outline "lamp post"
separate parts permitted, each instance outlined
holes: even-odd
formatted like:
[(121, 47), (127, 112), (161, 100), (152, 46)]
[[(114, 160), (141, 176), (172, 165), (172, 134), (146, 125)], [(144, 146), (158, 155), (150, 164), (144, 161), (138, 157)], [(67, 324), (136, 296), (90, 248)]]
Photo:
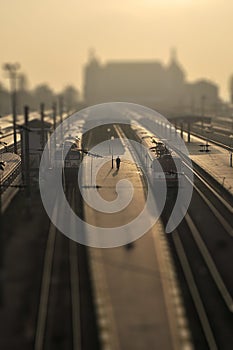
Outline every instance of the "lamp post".
[[(113, 151), (113, 142), (111, 142), (111, 146), (112, 160), (112, 170), (114, 168), (114, 164)], [(111, 141), (115, 140), (114, 139), (114, 136), (111, 136)]]
[(93, 175), (93, 156), (91, 156), (91, 185), (92, 187)]
[(66, 183), (65, 174), (66, 176), (65, 169), (65, 163), (64, 152), (64, 148), (65, 144), (63, 141), (62, 146), (62, 169), (63, 183), (64, 193), (66, 190)]
[(205, 109), (206, 95), (202, 95), (201, 98), (201, 119), (202, 117), (201, 126), (203, 132), (204, 121), (205, 111)]
[(16, 130), (17, 110), (17, 91), (16, 87), (17, 75), (17, 71), (19, 70), (20, 66), (18, 63), (10, 64), (11, 63), (7, 63), (3, 65), (3, 69), (7, 72), (8, 72), (10, 82), (11, 92), (12, 113), (13, 117), (13, 122), (14, 142), (14, 153), (18, 154), (17, 153), (17, 137)]
[(204, 129), (205, 133), (205, 142), (206, 140), (205, 148), (205, 152), (209, 152), (209, 145), (210, 147), (209, 142), (209, 136), (207, 136), (211, 133), (211, 129), (207, 127)]
[[(111, 154), (110, 140), (110, 136), (109, 139), (109, 154)], [(110, 127), (109, 129), (108, 127), (107, 132), (110, 133), (111, 131)]]
[[(114, 140), (114, 136), (110, 136), (109, 139), (109, 154), (111, 154), (112, 158), (112, 169), (114, 168), (114, 164), (113, 153), (113, 145), (112, 141)], [(109, 127), (107, 130), (108, 134), (109, 132), (110, 134), (111, 130)]]
[(230, 140), (230, 149), (229, 153), (230, 153), (229, 165), (231, 168), (233, 164), (232, 163), (232, 149), (233, 135), (232, 134), (229, 136)]
[[(55, 101), (52, 106), (52, 110), (53, 124), (53, 131), (57, 130), (56, 129), (57, 123), (56, 116), (57, 118), (57, 105)], [(53, 137), (54, 142), (53, 144), (53, 148), (52, 145), (51, 145), (50, 149), (53, 150), (53, 160), (55, 160), (56, 156), (57, 139), (57, 137), (56, 132), (54, 132)]]
[(4, 252), (3, 245), (3, 239), (2, 234), (3, 230), (2, 215), (2, 197), (1, 199), (2, 193), (2, 171), (3, 173), (5, 166), (5, 164), (2, 160), (0, 163), (0, 307), (2, 306), (3, 302), (2, 290), (3, 288), (3, 275), (4, 271), (3, 266), (3, 250)]
[(59, 95), (58, 100), (59, 107), (60, 121), (60, 135), (61, 139), (60, 143), (62, 143), (63, 139), (63, 124), (62, 126), (63, 120), (63, 108), (64, 110), (63, 101), (63, 96), (61, 95)]

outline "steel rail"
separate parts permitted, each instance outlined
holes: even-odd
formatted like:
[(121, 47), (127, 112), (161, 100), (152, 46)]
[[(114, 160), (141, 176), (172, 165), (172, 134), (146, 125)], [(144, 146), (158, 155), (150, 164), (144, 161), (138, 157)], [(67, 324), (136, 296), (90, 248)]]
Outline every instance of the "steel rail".
[(204, 260), (213, 279), (226, 305), (230, 312), (233, 312), (233, 300), (222, 278), (212, 257), (199, 231), (188, 213), (186, 213), (185, 220), (189, 228), (193, 238)]
[[(190, 182), (193, 187), (209, 208), (220, 223), (224, 228), (224, 229), (227, 233), (229, 235), (232, 237), (233, 237), (233, 230), (232, 226), (219, 212), (213, 204), (204, 194), (189, 178), (190, 177), (186, 176), (186, 179)], [(221, 201), (221, 204), (224, 205), (224, 208), (227, 208), (232, 215), (232, 208), (225, 205), (225, 203), (223, 203), (222, 199), (219, 198), (219, 196), (215, 196)], [(203, 182), (205, 185), (204, 181)]]
[(233, 207), (223, 198), (220, 195), (205, 179), (198, 171), (190, 167), (184, 160), (183, 163), (188, 169), (192, 171), (195, 176), (213, 193), (227, 210), (232, 214), (233, 214)]
[[(81, 319), (80, 296), (80, 292), (79, 269), (79, 265), (77, 249), (77, 244), (69, 238), (69, 253), (70, 271), (71, 295), (72, 313), (72, 317), (73, 339), (73, 350), (78, 350), (82, 349), (82, 340), (81, 323)], [(72, 193), (71, 198), (72, 207), (75, 208), (75, 200), (74, 189), (72, 189)]]
[[(52, 267), (55, 249), (55, 244), (57, 228), (51, 223), (50, 225), (47, 242), (45, 254), (43, 270), (39, 305), (38, 314), (35, 337), (34, 350), (43, 350), (45, 337), (47, 319), (48, 311), (49, 297), (50, 289), (52, 274)], [(55, 203), (53, 214), (55, 216), (59, 215), (58, 214), (58, 208)]]
[[(202, 139), (203, 141), (207, 141), (208, 139), (208, 143), (211, 143), (222, 148), (231, 152), (233, 151), (233, 148), (222, 143), (209, 138), (210, 137), (205, 137), (205, 136), (198, 133), (194, 131), (195, 132), (191, 131), (190, 130), (190, 135), (191, 135), (198, 138)], [(188, 130), (187, 129), (183, 129), (183, 132), (188, 133)], [(182, 129), (178, 128), (176, 129), (180, 130)]]
[(196, 309), (203, 331), (207, 342), (211, 350), (216, 350), (218, 349), (213, 332), (210, 325), (209, 320), (207, 315), (199, 292), (189, 262), (184, 248), (181, 240), (179, 236), (178, 231), (175, 230), (172, 235), (172, 238), (174, 243), (175, 249), (179, 259), (185, 278)]

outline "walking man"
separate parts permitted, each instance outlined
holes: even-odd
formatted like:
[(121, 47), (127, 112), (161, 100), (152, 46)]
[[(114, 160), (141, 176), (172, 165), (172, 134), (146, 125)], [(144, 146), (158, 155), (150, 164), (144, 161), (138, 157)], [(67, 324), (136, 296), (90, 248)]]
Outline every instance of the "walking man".
[(116, 165), (118, 171), (120, 167), (121, 159), (119, 157), (119, 155), (116, 159)]

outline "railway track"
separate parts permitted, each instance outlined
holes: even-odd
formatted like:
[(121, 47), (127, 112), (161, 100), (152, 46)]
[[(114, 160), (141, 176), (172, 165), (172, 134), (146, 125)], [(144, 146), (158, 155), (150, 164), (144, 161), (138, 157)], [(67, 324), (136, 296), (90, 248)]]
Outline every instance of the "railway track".
[[(230, 349), (233, 341), (231, 331), (233, 324), (233, 290), (231, 260), (233, 248), (232, 206), (220, 197), (218, 193), (194, 170), (193, 197), (188, 212), (183, 221), (178, 228), (178, 232), (172, 237), (183, 271), (184, 267), (188, 263), (195, 282), (207, 317), (204, 317), (199, 304), (199, 309), (196, 308), (209, 348)], [(191, 293), (193, 284), (192, 280), (186, 275), (188, 287)], [(204, 319), (208, 320), (210, 330), (212, 330), (212, 342), (210, 339), (210, 332), (206, 332), (206, 322)], [(196, 306), (197, 305), (193, 295), (191, 295)], [(180, 243), (177, 242), (177, 235), (180, 239)], [(215, 341), (215, 348), (213, 345), (213, 338)]]
[[(199, 350), (202, 349), (232, 349), (233, 339), (232, 331), (233, 323), (233, 298), (232, 263), (233, 245), (232, 204), (223, 199), (215, 189), (204, 178), (198, 171), (193, 170), (194, 177), (193, 190), (193, 196), (187, 214), (177, 229), (167, 236), (179, 276), (193, 337), (194, 347)], [(176, 200), (168, 200), (163, 215), (164, 223), (168, 220), (172, 208)], [(129, 138), (136, 138), (132, 131), (126, 129), (124, 131)], [(188, 166), (183, 158), (184, 166)], [(185, 181), (191, 181), (188, 177)]]
[[(230, 144), (230, 135), (232, 134), (229, 130), (227, 134), (222, 133), (220, 134), (219, 134), (216, 132), (211, 135), (210, 134), (206, 135), (204, 135), (204, 131), (200, 128), (196, 127), (192, 130), (190, 131), (191, 135), (201, 139), (206, 142), (206, 141), (229, 151), (232, 152), (233, 148), (232, 149), (232, 144)], [(183, 127), (183, 132), (188, 133), (188, 129), (184, 128)], [(228, 141), (224, 143), (224, 140), (226, 140)], [(177, 129), (180, 130), (180, 128)]]
[[(95, 313), (93, 308), (90, 281), (88, 275), (88, 269), (86, 257), (85, 248), (63, 236), (51, 223), (49, 231), (44, 261), (37, 321), (36, 325), (34, 350), (71, 349), (75, 350), (88, 349), (98, 349), (98, 337), (95, 324)], [(69, 200), (73, 210), (77, 210), (77, 193), (76, 188), (68, 187), (67, 192), (67, 199)], [(54, 210), (54, 215), (61, 215), (62, 211), (62, 203), (59, 203)]]

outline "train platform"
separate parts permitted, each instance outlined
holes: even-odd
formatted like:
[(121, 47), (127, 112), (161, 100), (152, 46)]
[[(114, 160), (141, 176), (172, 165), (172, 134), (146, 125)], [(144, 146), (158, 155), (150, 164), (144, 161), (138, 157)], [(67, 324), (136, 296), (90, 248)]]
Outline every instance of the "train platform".
[[(155, 350), (160, 349), (168, 350), (173, 349), (193, 349), (181, 296), (174, 269), (161, 222), (157, 221), (153, 227), (139, 239), (130, 244), (114, 248), (89, 248), (90, 263), (95, 294), (95, 301), (101, 340), (103, 349), (126, 350), (132, 349), (136, 350), (147, 349)], [(118, 227), (132, 221), (145, 206), (145, 188), (140, 171), (133, 161), (124, 160), (124, 154), (120, 155), (122, 162), (119, 171), (111, 167), (111, 156), (98, 172), (96, 181), (99, 193), (106, 201), (112, 201), (116, 199), (116, 185), (120, 179), (128, 179), (133, 184), (134, 192), (132, 200), (126, 208), (117, 213), (109, 214), (98, 211), (84, 203), (84, 214), (86, 222), (96, 227)], [(90, 184), (92, 179), (90, 172), (90, 164), (91, 160), (87, 158), (86, 171), (83, 178), (83, 184), (88, 198), (92, 197), (94, 189)], [(94, 170), (99, 160), (94, 158), (91, 165)], [(127, 195), (128, 189), (124, 188)], [(127, 231), (129, 235), (134, 233)]]
[[(186, 142), (187, 148), (190, 154), (190, 158), (199, 166), (206, 172), (209, 174), (222, 186), (233, 195), (233, 167), (230, 166), (230, 159), (231, 155), (229, 151), (208, 141), (207, 148), (206, 145), (206, 141), (202, 139), (195, 136), (191, 135), (190, 143)], [(184, 141), (187, 141), (185, 133), (184, 134)]]

